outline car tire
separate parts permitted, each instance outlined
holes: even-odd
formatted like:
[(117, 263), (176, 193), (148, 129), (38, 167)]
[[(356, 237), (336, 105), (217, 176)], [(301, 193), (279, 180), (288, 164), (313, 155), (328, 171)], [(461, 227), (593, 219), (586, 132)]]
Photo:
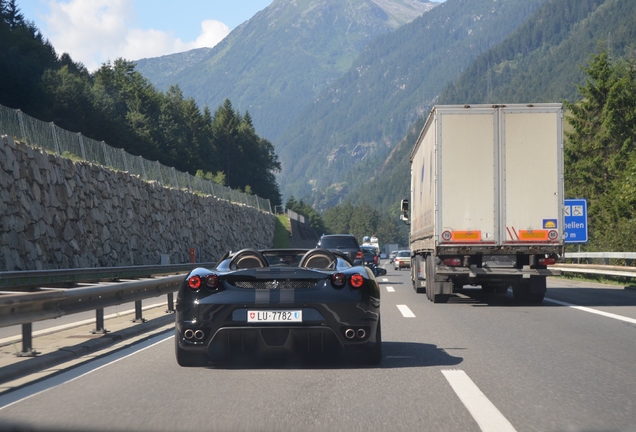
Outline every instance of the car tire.
[(382, 358), (382, 346), (381, 327), (381, 323), (379, 319), (378, 322), (376, 332), (376, 341), (373, 347), (369, 349), (368, 355), (366, 358), (366, 363), (369, 365), (380, 365)]
[(179, 347), (178, 340), (180, 336), (177, 332), (175, 335), (175, 353), (177, 362), (180, 366), (185, 367), (201, 367), (205, 366), (209, 363), (209, 359), (207, 355), (196, 353), (191, 353), (186, 351)]

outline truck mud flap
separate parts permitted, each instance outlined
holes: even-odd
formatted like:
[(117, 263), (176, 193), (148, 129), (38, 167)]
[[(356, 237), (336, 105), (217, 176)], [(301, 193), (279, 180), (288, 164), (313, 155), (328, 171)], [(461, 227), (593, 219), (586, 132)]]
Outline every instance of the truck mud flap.
[(426, 277), (425, 265), (425, 261), (423, 260), (421, 255), (415, 255), (412, 259), (411, 273), (411, 277), (414, 290), (418, 293), (426, 293), (426, 285), (425, 281)]

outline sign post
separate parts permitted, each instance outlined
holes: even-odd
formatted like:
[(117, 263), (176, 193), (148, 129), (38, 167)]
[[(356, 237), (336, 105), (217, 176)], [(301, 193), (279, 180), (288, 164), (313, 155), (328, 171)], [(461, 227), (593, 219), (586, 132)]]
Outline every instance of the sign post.
[(565, 243), (584, 243), (588, 242), (587, 206), (587, 202), (586, 199), (564, 199), (564, 219), (565, 231), (564, 235), (565, 239)]

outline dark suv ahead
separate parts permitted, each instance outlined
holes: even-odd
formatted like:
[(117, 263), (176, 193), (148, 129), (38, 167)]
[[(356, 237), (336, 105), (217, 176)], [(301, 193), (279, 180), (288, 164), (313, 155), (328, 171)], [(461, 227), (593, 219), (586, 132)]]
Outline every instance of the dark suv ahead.
[(361, 265), (363, 262), (363, 253), (355, 236), (348, 234), (333, 234), (329, 235), (323, 235), (318, 242), (317, 247), (327, 249), (336, 249), (346, 253), (350, 260), (355, 265)]

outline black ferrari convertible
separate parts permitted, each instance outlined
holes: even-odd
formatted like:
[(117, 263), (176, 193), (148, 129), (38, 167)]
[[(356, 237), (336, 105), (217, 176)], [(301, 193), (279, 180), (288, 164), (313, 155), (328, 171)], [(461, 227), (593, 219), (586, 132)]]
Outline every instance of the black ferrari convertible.
[(323, 249), (274, 249), (266, 250), (244, 249), (234, 253), (227, 253), (213, 269), (196, 268), (187, 275), (178, 292), (176, 307), (175, 347), (177, 363), (182, 366), (202, 366), (227, 362), (235, 358), (250, 358), (297, 356), (304, 360), (315, 361), (345, 360), (360, 364), (379, 364), (382, 357), (380, 309), (380, 290), (375, 275), (386, 274), (386, 270), (362, 265), (354, 266), (342, 252)]

